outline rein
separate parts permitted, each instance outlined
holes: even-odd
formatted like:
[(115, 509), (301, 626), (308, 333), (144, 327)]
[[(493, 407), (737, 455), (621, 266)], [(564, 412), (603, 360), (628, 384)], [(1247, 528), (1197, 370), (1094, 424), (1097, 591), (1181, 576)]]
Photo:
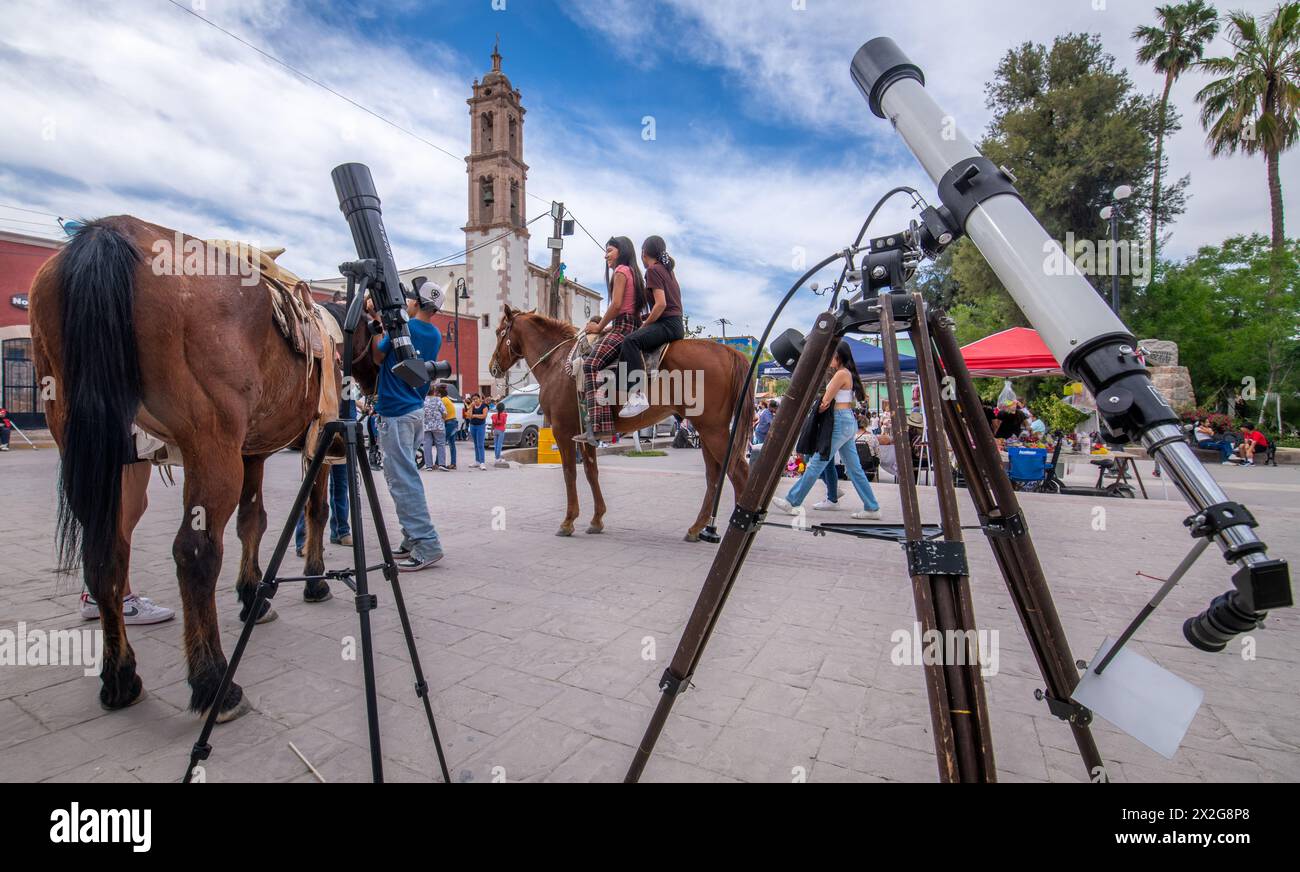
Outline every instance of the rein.
[[(576, 334), (565, 339), (553, 346), (538, 358), (536, 362), (529, 365), (529, 370), (532, 371), (546, 361), (554, 352), (567, 343), (574, 342), (579, 338), (581, 334)], [(519, 386), (508, 378), (508, 369), (505, 378), (507, 389), (512, 389)], [(513, 350), (510, 336), (506, 335), (505, 341), (507, 348)]]

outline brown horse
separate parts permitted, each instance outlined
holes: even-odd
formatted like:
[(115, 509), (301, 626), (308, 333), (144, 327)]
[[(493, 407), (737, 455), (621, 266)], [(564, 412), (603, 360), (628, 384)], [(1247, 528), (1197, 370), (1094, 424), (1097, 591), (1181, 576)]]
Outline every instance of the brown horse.
[[(713, 341), (688, 339), (671, 343), (659, 365), (658, 389), (651, 392), (652, 399), (668, 396), (671, 402), (653, 406), (635, 418), (615, 419), (619, 433), (629, 433), (657, 423), (674, 412), (690, 420), (698, 431), (706, 468), (707, 486), (700, 512), (684, 538), (696, 542), (709, 517), (717, 488), (721, 486), (722, 465), (729, 438), (731, 418), (741, 393), (747, 391), (747, 359), (736, 350)], [(599, 486), (596, 448), (572, 441), (580, 431), (575, 378), (564, 369), (578, 331), (572, 325), (536, 314), (517, 310), (506, 304), (497, 331), (497, 343), (489, 365), (493, 377), (500, 378), (519, 360), (525, 360), (540, 387), (540, 405), (554, 433), (561, 456), (568, 500), (566, 515), (556, 535), (571, 536), (579, 510), (576, 482), (576, 449), (581, 448), (585, 473), (593, 495), (595, 509), (587, 533), (601, 533), (606, 506)], [(749, 470), (744, 448), (753, 421), (747, 410), (734, 437), (737, 441), (727, 472), (737, 497), (745, 485)], [(694, 378), (696, 399), (695, 409), (685, 405), (691, 399), (662, 389), (668, 379)]]
[[(121, 614), (133, 529), (145, 510), (151, 465), (136, 461), (131, 424), (180, 449), (184, 464), (183, 517), (173, 545), (184, 615), (184, 643), (193, 710), (203, 713), (212, 705), (226, 664), (219, 638), (215, 590), (222, 563), (224, 529), (233, 514), (242, 548), (237, 584), (242, 619), (272, 620), (269, 602), (257, 617), (249, 614), (261, 573), (257, 551), (268, 520), (261, 493), (264, 460), (300, 436), (315, 416), (324, 364), (294, 350), (278, 330), (263, 277), (251, 285), (229, 270), (160, 269), (157, 258), (178, 240), (203, 263), (222, 262), (207, 243), (125, 215), (90, 221), (36, 276), (29, 296), (33, 346), (38, 371), (47, 385), (46, 417), (61, 454), (58, 540), (61, 564), (67, 569), (80, 561), (86, 587), (99, 604), (104, 640), (100, 701), (106, 709), (122, 708), (140, 699), (143, 689)], [(307, 506), (306, 576), (324, 571), (322, 533), (328, 514), (324, 473), (314, 483)], [(240, 686), (232, 684), (220, 707), (220, 720), (230, 720), (249, 708)], [(303, 598), (313, 603), (330, 598), (327, 583), (319, 581), (307, 583)], [(179, 266), (183, 252), (171, 253)]]

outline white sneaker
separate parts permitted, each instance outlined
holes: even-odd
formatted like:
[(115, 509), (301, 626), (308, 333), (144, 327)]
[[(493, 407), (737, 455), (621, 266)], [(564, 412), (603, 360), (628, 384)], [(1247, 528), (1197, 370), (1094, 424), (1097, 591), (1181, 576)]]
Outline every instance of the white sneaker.
[(829, 500), (824, 500), (816, 503), (811, 507), (815, 510), (824, 511), (835, 511), (839, 510), (838, 504)]
[[(175, 611), (155, 603), (147, 597), (132, 594), (124, 597), (122, 609), (125, 625), (146, 625), (164, 622), (175, 618)], [(100, 617), (99, 604), (86, 592), (82, 592), (81, 616), (87, 620), (95, 620)]]
[(634, 417), (649, 409), (649, 402), (641, 391), (635, 391), (629, 396), (627, 401), (619, 413), (618, 418), (629, 418)]
[(781, 511), (791, 515), (796, 515), (798, 512), (797, 508), (793, 506), (784, 498), (777, 496), (772, 498), (771, 505), (775, 507)]
[(486, 463), (480, 463), (477, 468), (481, 470), (485, 470), (488, 468), (487, 467)]
[(853, 512), (851, 516), (853, 519), (866, 520), (878, 520), (881, 518), (881, 514), (879, 510), (865, 510)]

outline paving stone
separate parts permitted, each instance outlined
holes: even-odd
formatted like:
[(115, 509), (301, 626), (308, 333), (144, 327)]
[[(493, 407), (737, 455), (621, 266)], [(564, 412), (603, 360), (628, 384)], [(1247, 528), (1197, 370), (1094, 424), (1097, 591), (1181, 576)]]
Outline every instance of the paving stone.
[[(698, 453), (672, 452), (665, 458), (601, 458), (602, 480), (611, 509), (603, 536), (554, 537), (564, 502), (559, 470), (521, 467), (504, 480), (450, 474), (429, 485), (434, 518), (449, 555), (436, 568), (400, 577), (437, 724), (455, 780), (504, 780), (620, 781), (660, 697), (657, 680), (671, 660), (717, 549), (680, 539), (703, 494)], [(764, 529), (754, 543), (687, 692), (678, 698), (643, 781), (935, 781), (937, 775), (923, 669), (891, 663), (891, 633), (915, 624), (911, 586), (897, 545)], [(1093, 733), (1114, 781), (1298, 781), (1300, 774), (1300, 610), (1276, 610), (1252, 637), (1254, 660), (1244, 659), (1239, 641), (1217, 656), (1194, 650), (1182, 639), (1181, 624), (1231, 583), (1220, 560), (1200, 560), (1131, 643), (1135, 651), (1205, 689), (1205, 701), (1174, 760), (1166, 760), (1098, 718)], [(342, 584), (328, 604), (306, 604), (294, 582), (275, 599), (279, 621), (256, 628), (237, 677), (258, 708), (217, 730), (204, 774), (209, 781), (316, 781), (287, 744), (295, 743), (330, 782), (370, 780), (370, 763), (360, 660), (343, 660), (343, 638), (359, 639), (358, 617)], [(128, 631), (149, 696), (137, 706), (107, 714), (98, 709), (98, 680), (73, 667), (0, 668), (0, 781), (178, 781), (202, 722), (189, 712), (182, 619)], [(1110, 501), (1105, 531), (1091, 529), (1094, 499), (1026, 494), (1022, 499), (1074, 657), (1089, 659), (1105, 636), (1118, 634), (1158, 584), (1134, 573), (1167, 574), (1188, 549), (1181, 501)], [(1000, 781), (1087, 781), (1069, 729), (1032, 696), (1044, 684), (988, 545), (970, 536), (973, 605), (981, 629), (998, 630), (998, 672), (984, 675)], [(7, 575), (0, 579), (0, 628), (94, 628), (79, 619), (79, 577), (56, 573), (49, 543), (54, 517), (54, 452), (6, 454), (0, 515), (15, 522), (0, 532)], [(388, 781), (438, 781), (437, 762), (390, 588), (377, 574), (370, 583), (381, 605), (372, 615), (383, 757)], [(178, 493), (153, 482), (150, 507), (134, 535), (132, 584), (165, 605), (180, 607), (171, 545), (179, 518)], [(1248, 504), (1265, 506), (1260, 533), (1280, 556), (1300, 545), (1300, 470), (1225, 471)], [(227, 655), (240, 631), (233, 582), (240, 544), (230, 527), (217, 595), (219, 624)], [(299, 480), (298, 457), (286, 452), (268, 461), (265, 494), (274, 532)], [(887, 512), (898, 512), (897, 487), (884, 482), (876, 490)], [(328, 546), (326, 564), (337, 569), (351, 559), (348, 549)], [(508, 530), (491, 529), (495, 506), (507, 508)], [(923, 513), (935, 514), (933, 490), (921, 489)], [(976, 516), (963, 491), (959, 507), (967, 524)], [(395, 530), (391, 500), (381, 484), (380, 500)], [(274, 545), (273, 532), (261, 543), (264, 566)]]

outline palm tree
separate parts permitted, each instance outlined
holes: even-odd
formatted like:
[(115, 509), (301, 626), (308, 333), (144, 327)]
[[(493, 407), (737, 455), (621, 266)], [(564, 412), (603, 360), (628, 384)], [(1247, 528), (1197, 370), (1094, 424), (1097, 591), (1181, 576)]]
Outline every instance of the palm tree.
[(1279, 164), (1279, 155), (1300, 140), (1300, 2), (1283, 2), (1262, 22), (1241, 11), (1228, 15), (1228, 38), (1236, 53), (1231, 57), (1206, 58), (1197, 66), (1218, 77), (1199, 91), (1195, 99), (1202, 104), (1200, 120), (1208, 132), (1207, 142), (1214, 157), (1234, 153), (1239, 149), (1248, 155), (1265, 154), (1271, 209), (1271, 242), (1274, 255), (1274, 291), (1278, 288), (1285, 235)]
[(1140, 43), (1136, 57), (1140, 63), (1150, 64), (1157, 73), (1164, 73), (1165, 79), (1160, 105), (1156, 138), (1153, 190), (1151, 200), (1150, 229), (1151, 258), (1153, 263), (1157, 246), (1164, 138), (1166, 133), (1168, 104), (1172, 85), (1185, 71), (1202, 58), (1206, 44), (1214, 38), (1218, 31), (1217, 9), (1200, 0), (1192, 0), (1183, 4), (1157, 7), (1155, 11), (1160, 26), (1138, 26), (1131, 36)]

